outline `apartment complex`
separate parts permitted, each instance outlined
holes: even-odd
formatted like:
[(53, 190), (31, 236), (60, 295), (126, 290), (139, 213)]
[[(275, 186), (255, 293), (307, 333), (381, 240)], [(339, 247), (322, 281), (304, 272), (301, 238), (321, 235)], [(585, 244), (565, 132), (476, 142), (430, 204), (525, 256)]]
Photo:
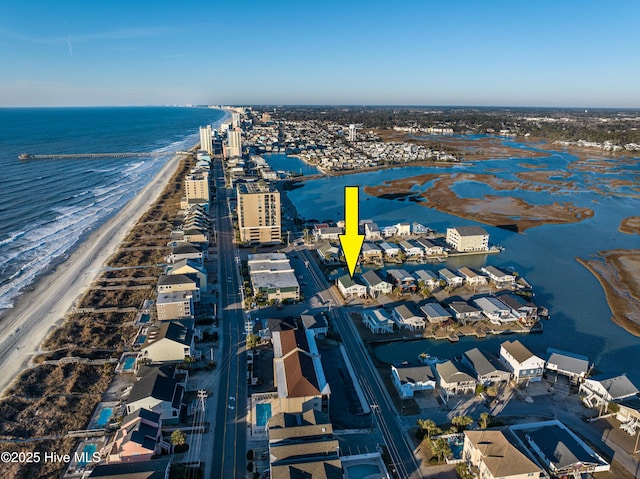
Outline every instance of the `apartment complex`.
[(476, 226), (462, 226), (464, 227), (447, 228), (446, 235), (446, 241), (449, 246), (460, 252), (489, 251), (489, 234), (483, 228)]
[(209, 172), (206, 170), (198, 170), (186, 175), (184, 181), (185, 193), (187, 204), (200, 203), (208, 203), (210, 198), (209, 183)]
[(207, 125), (203, 127), (200, 127), (199, 132), (200, 130), (200, 149), (206, 151), (210, 155), (213, 153), (212, 148), (213, 133), (211, 125)]
[(261, 184), (248, 183), (237, 186), (238, 223), (241, 241), (246, 242), (266, 244), (276, 244), (281, 242), (281, 222), (280, 193), (269, 186)]
[(227, 154), (228, 158), (237, 157), (242, 157), (242, 132), (240, 128), (235, 128), (228, 131), (228, 147)]

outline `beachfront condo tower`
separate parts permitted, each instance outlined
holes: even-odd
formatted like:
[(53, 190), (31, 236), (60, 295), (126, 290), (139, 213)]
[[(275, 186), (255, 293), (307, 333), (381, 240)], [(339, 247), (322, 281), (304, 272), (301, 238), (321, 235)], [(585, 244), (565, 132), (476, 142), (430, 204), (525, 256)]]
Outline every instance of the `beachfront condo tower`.
[(200, 127), (200, 149), (207, 151), (208, 155), (212, 155), (213, 151), (212, 134), (212, 129), (211, 125), (207, 125), (204, 127)]
[(205, 170), (195, 170), (185, 176), (184, 183), (186, 201), (188, 205), (194, 204), (209, 203), (210, 196), (209, 187), (209, 172)]
[(281, 242), (281, 220), (280, 193), (271, 187), (260, 184), (250, 183), (237, 185), (238, 222), (241, 242), (267, 244), (277, 244)]

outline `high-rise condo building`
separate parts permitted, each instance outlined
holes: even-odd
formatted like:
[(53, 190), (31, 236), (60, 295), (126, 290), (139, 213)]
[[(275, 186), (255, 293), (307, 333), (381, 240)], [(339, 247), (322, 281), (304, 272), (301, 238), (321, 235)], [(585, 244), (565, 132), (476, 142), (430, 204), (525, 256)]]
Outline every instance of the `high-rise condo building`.
[(348, 140), (352, 142), (355, 141), (356, 141), (356, 134), (357, 128), (355, 124), (350, 124), (349, 127), (349, 133)]
[(240, 113), (232, 113), (232, 124), (233, 128), (240, 128), (241, 124), (241, 118)]
[(276, 244), (281, 242), (281, 224), (280, 193), (272, 188), (261, 184), (250, 183), (237, 185), (237, 200), (238, 222), (240, 233), (240, 241), (245, 242), (268, 244)]
[(200, 127), (200, 149), (207, 151), (210, 156), (213, 152), (212, 131), (211, 125), (207, 125), (204, 127)]
[(229, 143), (228, 152), (228, 157), (242, 157), (242, 137), (240, 128), (235, 128), (228, 131), (228, 145)]
[(209, 202), (209, 172), (205, 170), (196, 170), (191, 173), (186, 175), (184, 180), (185, 196), (188, 204)]

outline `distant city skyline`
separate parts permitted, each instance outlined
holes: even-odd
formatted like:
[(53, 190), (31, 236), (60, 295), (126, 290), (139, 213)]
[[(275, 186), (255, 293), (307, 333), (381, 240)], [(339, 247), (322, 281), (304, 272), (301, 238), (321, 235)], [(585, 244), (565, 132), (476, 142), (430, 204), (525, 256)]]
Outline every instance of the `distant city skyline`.
[(73, 2), (65, 0), (53, 3), (37, 0), (26, 3), (13, 2), (0, 6), (0, 60), (4, 68), (0, 80), (0, 106), (90, 106), (192, 104), (313, 104), (526, 106), (596, 108), (640, 108), (640, 64), (637, 60), (637, 19), (640, 15), (640, 2), (552, 1), (512, 3), (507, 1), (438, 3), (419, 2), (296, 2), (290, 1), (254, 2), (156, 1)]

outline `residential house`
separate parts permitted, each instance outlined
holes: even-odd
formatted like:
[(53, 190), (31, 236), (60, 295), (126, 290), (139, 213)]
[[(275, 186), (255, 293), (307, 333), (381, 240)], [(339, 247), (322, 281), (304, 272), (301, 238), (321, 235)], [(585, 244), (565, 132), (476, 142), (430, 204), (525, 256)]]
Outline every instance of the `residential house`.
[(445, 253), (444, 246), (439, 245), (427, 239), (423, 238), (417, 238), (413, 243), (422, 248), (425, 256), (429, 257), (430, 256), (443, 256)]
[(625, 374), (617, 375), (605, 374), (586, 379), (579, 387), (579, 393), (584, 395), (583, 402), (589, 407), (599, 407), (606, 408), (610, 402), (617, 402), (634, 396), (638, 394), (639, 390), (628, 378)]
[(194, 275), (177, 274), (173, 275), (161, 275), (158, 280), (157, 286), (157, 290), (161, 295), (162, 293), (188, 291), (192, 294), (193, 302), (196, 303), (200, 301), (200, 290), (198, 284), (197, 277)]
[(440, 389), (445, 393), (447, 400), (450, 396), (460, 394), (469, 394), (475, 392), (476, 382), (474, 378), (461, 363), (449, 360), (441, 363), (435, 363), (435, 371)]
[(130, 463), (98, 464), (87, 477), (91, 478), (112, 479), (169, 479), (169, 475), (171, 466), (171, 458), (157, 458), (152, 460)]
[(271, 341), (272, 337), (274, 331), (280, 331), (287, 330), (300, 329), (294, 317), (287, 317), (283, 318), (266, 318), (266, 327), (259, 331), (259, 335), (261, 339)]
[(172, 248), (172, 253), (166, 257), (169, 263), (174, 263), (183, 259), (191, 259), (199, 261), (202, 266), (205, 254), (203, 250), (200, 246), (194, 244), (188, 243), (180, 243)]
[(316, 250), (318, 257), (323, 264), (333, 264), (340, 263), (340, 251), (338, 247), (334, 246), (329, 243), (325, 243), (318, 247)]
[(183, 241), (191, 243), (197, 243), (205, 245), (208, 245), (209, 239), (208, 232), (206, 228), (200, 228), (192, 227), (194, 228), (183, 229)]
[(362, 279), (367, 287), (369, 295), (373, 298), (388, 294), (392, 292), (393, 285), (385, 280), (374, 270), (369, 270), (362, 275)]
[(480, 252), (489, 250), (489, 234), (482, 228), (478, 226), (462, 226), (464, 227), (447, 228), (446, 233), (446, 243), (453, 249), (459, 252)]
[(530, 381), (540, 381), (542, 377), (545, 360), (535, 355), (530, 351), (518, 340), (506, 341), (500, 345), (500, 360), (512, 374), (513, 378), (517, 381), (527, 380)]
[(567, 376), (574, 384), (583, 381), (591, 370), (588, 357), (586, 356), (560, 350), (553, 348), (547, 348), (545, 368), (546, 372), (554, 372), (555, 374)]
[(198, 260), (190, 259), (181, 259), (168, 266), (167, 270), (167, 274), (172, 275), (182, 274), (183, 275), (194, 275), (197, 279), (197, 283), (201, 292), (208, 292), (208, 287), (207, 270), (202, 266)]
[(483, 275), (479, 274), (475, 272), (471, 269), (467, 267), (462, 267), (457, 270), (458, 274), (462, 277), (465, 283), (471, 287), (475, 287), (482, 286), (487, 284), (487, 277)]
[(366, 223), (364, 226), (365, 241), (377, 241), (382, 239), (382, 235), (380, 229), (376, 223)]
[(402, 399), (413, 397), (415, 391), (434, 390), (436, 385), (436, 381), (430, 366), (422, 364), (418, 365), (402, 364), (404, 365), (391, 365), (391, 373), (392, 381)]
[(465, 352), (462, 357), (462, 363), (473, 371), (477, 382), (482, 385), (488, 385), (503, 382), (509, 382), (511, 375), (494, 355), (486, 351), (481, 350), (477, 348), (474, 348)]
[(180, 413), (183, 406), (183, 397), (185, 385), (185, 380), (179, 380), (175, 365), (147, 366), (142, 365), (137, 374), (137, 380), (133, 385), (126, 403), (126, 410), (129, 415), (142, 407), (158, 414), (163, 423), (173, 424), (178, 422)]
[(410, 260), (420, 259), (424, 256), (424, 252), (423, 248), (412, 241), (408, 240), (400, 241), (399, 245), (409, 261)]
[(383, 250), (374, 243), (368, 242), (364, 242), (362, 246), (361, 253), (362, 257), (365, 262), (376, 261), (381, 261), (383, 258)]
[(426, 235), (431, 233), (431, 229), (419, 223), (415, 222), (414, 221), (411, 225), (411, 233), (417, 235)]
[(400, 329), (419, 330), (425, 328), (425, 322), (423, 317), (414, 312), (412, 307), (407, 304), (401, 304), (393, 309), (391, 316)]
[(303, 325), (304, 329), (312, 332), (315, 338), (320, 339), (325, 338), (328, 332), (328, 322), (326, 318), (323, 314), (302, 314), (300, 318)]
[(385, 257), (389, 258), (393, 258), (397, 257), (400, 253), (400, 249), (398, 245), (394, 243), (383, 242), (379, 244), (379, 246), (383, 251)]
[(269, 477), (273, 479), (342, 479), (344, 474), (339, 453), (340, 447), (338, 440), (334, 435), (332, 425), (327, 414), (314, 410), (295, 413), (281, 412), (270, 418), (268, 422), (269, 452), (269, 460), (270, 464)]
[(463, 278), (457, 275), (448, 269), (446, 268), (441, 268), (438, 272), (440, 278), (446, 282), (447, 286), (453, 288), (458, 287), (463, 285)]
[(497, 288), (506, 288), (515, 286), (516, 277), (512, 274), (506, 272), (496, 267), (489, 265), (481, 269), (482, 271)]
[(386, 226), (381, 228), (381, 234), (383, 238), (390, 238), (395, 236), (398, 235), (398, 228), (395, 226)]
[(556, 478), (572, 478), (590, 476), (594, 473), (610, 471), (610, 465), (578, 436), (560, 421), (555, 420), (516, 425), (509, 427), (536, 457), (551, 477)]
[(534, 324), (538, 319), (538, 308), (536, 304), (518, 295), (511, 293), (505, 293), (496, 297), (511, 309), (511, 314), (517, 318), (522, 323), (529, 326)]
[(416, 284), (415, 278), (409, 274), (406, 270), (402, 269), (387, 269), (387, 279), (395, 286), (399, 288), (402, 292), (409, 291), (415, 291), (417, 287)]
[(462, 455), (469, 469), (477, 471), (476, 476), (485, 479), (520, 479), (541, 478), (543, 470), (530, 458), (528, 454), (522, 451), (518, 441), (508, 429), (501, 429), (497, 430), (480, 430), (474, 431), (464, 430), (464, 442)]
[(190, 358), (198, 358), (200, 353), (196, 351), (194, 337), (194, 330), (192, 325), (186, 322), (172, 321), (157, 322), (147, 328), (146, 337), (145, 341), (141, 347), (139, 359), (148, 361), (152, 363), (182, 362)]
[(313, 332), (306, 330), (275, 331), (272, 336), (274, 355), (274, 380), (276, 385), (280, 411), (296, 413), (312, 409), (328, 412), (329, 408), (330, 387), (326, 380)]
[(393, 329), (394, 322), (388, 315), (385, 310), (377, 308), (379, 309), (374, 309), (366, 310), (361, 313), (362, 315), (364, 325), (374, 334), (393, 333), (394, 327)]
[(336, 285), (344, 298), (355, 298), (359, 297), (362, 298), (367, 296), (367, 288), (364, 284), (356, 283), (354, 279), (347, 274), (345, 274), (336, 280)]
[(428, 270), (418, 270), (413, 272), (414, 276), (418, 282), (422, 281), (425, 287), (432, 291), (440, 286), (440, 279), (432, 272)]
[(511, 308), (495, 297), (489, 296), (474, 299), (473, 303), (481, 310), (483, 315), (493, 324), (504, 324), (504, 323), (517, 321), (518, 317), (514, 316), (511, 312)]
[(451, 320), (452, 316), (443, 306), (436, 302), (437, 303), (427, 303), (423, 305), (420, 309), (424, 315), (427, 319), (429, 323), (434, 324), (446, 323)]
[(396, 235), (405, 238), (410, 236), (411, 234), (411, 225), (408, 223), (399, 223), (395, 225), (396, 231)]
[(319, 229), (315, 240), (322, 240), (327, 241), (331, 240), (338, 241), (340, 235), (344, 234), (344, 229), (340, 227), (328, 227)]
[(167, 321), (183, 319), (192, 319), (194, 316), (194, 308), (193, 293), (190, 291), (175, 291), (159, 293), (156, 300), (156, 306), (157, 318), (161, 321)]
[(125, 463), (131, 463), (151, 460), (152, 456), (171, 452), (171, 445), (163, 440), (161, 431), (162, 421), (159, 414), (146, 409), (141, 408), (124, 417), (121, 424), (112, 441), (106, 448), (108, 463), (120, 462)]
[(485, 319), (480, 309), (479, 309), (464, 301), (453, 301), (446, 306), (452, 311), (453, 315), (458, 322), (464, 325), (471, 323), (482, 321)]

